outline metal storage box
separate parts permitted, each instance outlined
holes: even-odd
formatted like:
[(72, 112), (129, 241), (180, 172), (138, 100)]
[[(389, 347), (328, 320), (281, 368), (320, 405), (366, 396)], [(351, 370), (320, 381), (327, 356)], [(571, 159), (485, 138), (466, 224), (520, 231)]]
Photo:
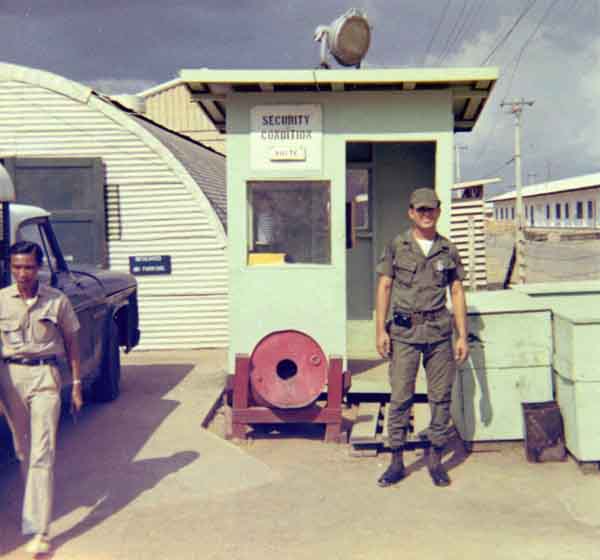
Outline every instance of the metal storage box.
[(598, 358), (598, 343), (600, 339), (600, 310), (590, 304), (590, 300), (572, 300), (568, 305), (562, 303), (554, 306), (554, 355), (553, 364), (555, 372), (556, 399), (560, 406), (564, 421), (566, 446), (579, 461), (600, 461), (600, 425), (597, 412), (600, 399), (600, 362)]
[(552, 346), (551, 313), (546, 305), (515, 291), (508, 290), (495, 292), (476, 292), (467, 294), (469, 328), (470, 356), (467, 362), (459, 367), (453, 398), (453, 415), (456, 426), (465, 441), (474, 441), (520, 439), (524, 437), (523, 419), (521, 406), (522, 402), (541, 402), (553, 399), (551, 366)]

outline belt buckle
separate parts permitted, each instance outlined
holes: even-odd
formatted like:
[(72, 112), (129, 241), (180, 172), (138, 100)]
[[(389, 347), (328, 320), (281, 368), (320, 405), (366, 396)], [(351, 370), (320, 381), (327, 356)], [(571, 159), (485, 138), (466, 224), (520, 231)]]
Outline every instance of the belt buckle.
[(411, 317), (413, 324), (417, 325), (421, 325), (425, 322), (425, 318), (423, 314), (424, 313), (416, 313), (411, 315)]

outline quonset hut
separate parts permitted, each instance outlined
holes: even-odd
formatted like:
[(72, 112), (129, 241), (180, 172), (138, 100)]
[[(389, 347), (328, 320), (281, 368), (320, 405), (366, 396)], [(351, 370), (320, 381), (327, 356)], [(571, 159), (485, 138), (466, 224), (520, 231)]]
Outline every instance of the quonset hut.
[(139, 285), (141, 349), (223, 347), (227, 345), (227, 266), (225, 158), (217, 152), (151, 121), (140, 114), (83, 85), (44, 71), (8, 64), (0, 64), (0, 159), (15, 181), (18, 201), (42, 206), (53, 213), (53, 222), (69, 259), (75, 262), (88, 262), (136, 274)]

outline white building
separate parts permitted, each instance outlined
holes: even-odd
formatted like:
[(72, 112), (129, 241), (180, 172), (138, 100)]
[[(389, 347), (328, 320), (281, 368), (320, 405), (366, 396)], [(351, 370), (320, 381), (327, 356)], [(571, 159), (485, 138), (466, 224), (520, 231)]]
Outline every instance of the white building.
[[(194, 102), (194, 98), (186, 84), (179, 79), (174, 79), (138, 93), (137, 96), (143, 100), (145, 105), (145, 115), (154, 121), (174, 131), (179, 132), (212, 148), (221, 153), (225, 153), (225, 135), (219, 131), (213, 122), (213, 118), (218, 115), (220, 103), (217, 99), (211, 104), (207, 104), (205, 110), (198, 104)], [(214, 116), (204, 111), (210, 109), (216, 114)]]
[(223, 155), (179, 134), (164, 128), (83, 85), (46, 72), (9, 64), (0, 64), (0, 161), (12, 175), (19, 200), (43, 206), (53, 212), (55, 229), (72, 262), (90, 262), (116, 270), (136, 273), (135, 260), (159, 259), (169, 265), (160, 274), (138, 275), (141, 338), (140, 349), (226, 347), (228, 342), (226, 203), (225, 159)]
[[(600, 172), (581, 176), (527, 186), (522, 189), (524, 212), (527, 227), (554, 228), (600, 228), (600, 215), (598, 211), (600, 204)], [(487, 200), (493, 204), (493, 217), (496, 221), (509, 223), (515, 221), (516, 192), (512, 191)]]

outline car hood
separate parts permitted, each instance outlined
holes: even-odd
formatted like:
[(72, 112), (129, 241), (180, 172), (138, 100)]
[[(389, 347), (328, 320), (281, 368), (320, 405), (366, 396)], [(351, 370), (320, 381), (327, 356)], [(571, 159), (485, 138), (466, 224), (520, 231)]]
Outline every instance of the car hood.
[(103, 288), (106, 295), (109, 295), (137, 286), (137, 281), (134, 276), (127, 273), (107, 270), (90, 265), (83, 265), (77, 264), (68, 268), (75, 276), (80, 275), (96, 278)]

